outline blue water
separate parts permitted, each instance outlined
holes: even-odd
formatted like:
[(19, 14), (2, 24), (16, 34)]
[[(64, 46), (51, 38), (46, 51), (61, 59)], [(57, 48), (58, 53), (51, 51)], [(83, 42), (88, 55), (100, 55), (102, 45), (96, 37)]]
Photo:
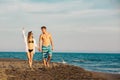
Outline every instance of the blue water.
[[(63, 59), (68, 64), (69, 64), (82, 67), (87, 70), (91, 71), (104, 72), (109, 73), (120, 74), (120, 54), (114, 54), (116, 53), (111, 54), (107, 53), (108, 54), (103, 53), (105, 54), (100, 53), (102, 54), (98, 53), (62, 53), (54, 52), (53, 55), (52, 62), (62, 62)], [(16, 58), (20, 59), (27, 60), (27, 58), (25, 52), (0, 52), (0, 58)], [(42, 54), (40, 53), (36, 53), (34, 56), (34, 60), (40, 61), (41, 59), (42, 61)]]

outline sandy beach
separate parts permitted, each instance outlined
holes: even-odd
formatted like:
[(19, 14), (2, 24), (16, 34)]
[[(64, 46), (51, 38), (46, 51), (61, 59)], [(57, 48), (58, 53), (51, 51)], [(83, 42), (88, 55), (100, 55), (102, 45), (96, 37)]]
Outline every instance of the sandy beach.
[(50, 64), (50, 68), (44, 68), (43, 64), (41, 63), (43, 62), (38, 61), (34, 61), (33, 66), (34, 70), (31, 70), (28, 65), (28, 62), (24, 60), (14, 59), (0, 59), (0, 80), (120, 80), (120, 74), (114, 74), (104, 73), (88, 71), (82, 68), (71, 65), (59, 63), (52, 63)]

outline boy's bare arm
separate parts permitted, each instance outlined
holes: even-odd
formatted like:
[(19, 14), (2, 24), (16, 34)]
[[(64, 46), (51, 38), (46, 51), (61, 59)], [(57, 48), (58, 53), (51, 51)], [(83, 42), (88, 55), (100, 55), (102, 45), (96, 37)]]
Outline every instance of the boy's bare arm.
[(52, 36), (50, 33), (50, 40), (52, 48), (52, 50), (54, 50), (54, 46)]
[(42, 51), (42, 35), (40, 35), (39, 40), (39, 51)]

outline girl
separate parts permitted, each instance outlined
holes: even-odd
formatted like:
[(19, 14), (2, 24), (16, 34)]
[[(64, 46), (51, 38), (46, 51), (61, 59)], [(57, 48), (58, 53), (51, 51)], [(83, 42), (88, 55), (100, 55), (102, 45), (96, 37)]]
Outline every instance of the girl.
[(23, 31), (22, 29), (24, 40), (25, 42), (27, 55), (30, 68), (32, 69), (33, 57), (33, 56), (35, 52), (35, 46), (37, 49), (37, 45), (35, 39), (34, 39), (32, 31), (28, 32), (28, 36), (26, 38), (24, 29), (23, 27)]

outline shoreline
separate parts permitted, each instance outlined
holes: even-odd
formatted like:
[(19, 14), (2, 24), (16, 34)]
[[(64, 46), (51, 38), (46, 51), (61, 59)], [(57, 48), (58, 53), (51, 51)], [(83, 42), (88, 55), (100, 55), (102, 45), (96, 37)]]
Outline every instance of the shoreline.
[(116, 74), (106, 73), (100, 72), (88, 71), (83, 68), (77, 66), (66, 64), (59, 63), (53, 62), (51, 62), (50, 67), (51, 68), (44, 68), (43, 63), (39, 61), (35, 61), (33, 62), (33, 66), (34, 70), (33, 71), (29, 69), (28, 62), (26, 60), (16, 59), (9, 59), (1, 58), (0, 61), (0, 80), (22, 80), (20, 79), (25, 80), (120, 80), (120, 74)]

